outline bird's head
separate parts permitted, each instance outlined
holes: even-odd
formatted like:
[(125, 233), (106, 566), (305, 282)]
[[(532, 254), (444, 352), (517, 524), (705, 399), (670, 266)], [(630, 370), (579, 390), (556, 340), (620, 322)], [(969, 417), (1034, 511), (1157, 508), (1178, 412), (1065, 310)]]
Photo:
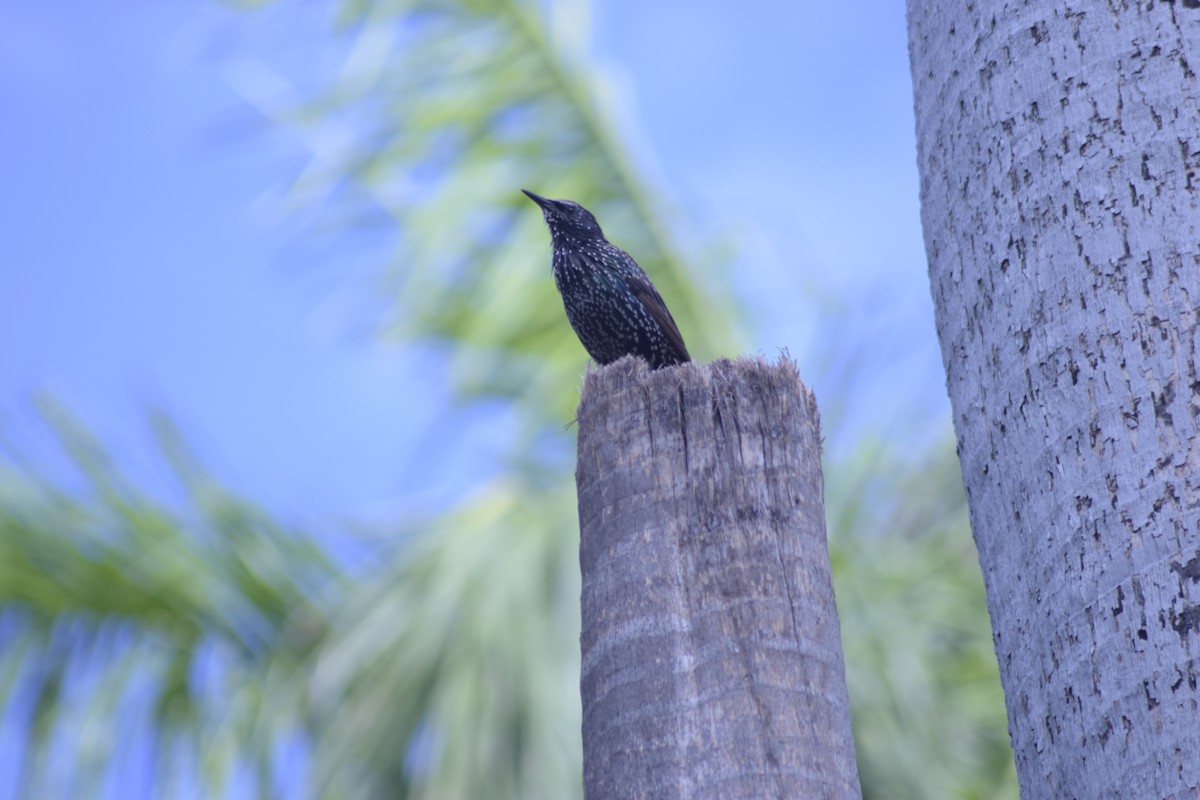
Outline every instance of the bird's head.
[(542, 209), (544, 217), (550, 229), (553, 238), (564, 237), (582, 239), (603, 237), (603, 233), (594, 216), (586, 209), (573, 201), (548, 199), (527, 190), (521, 190)]

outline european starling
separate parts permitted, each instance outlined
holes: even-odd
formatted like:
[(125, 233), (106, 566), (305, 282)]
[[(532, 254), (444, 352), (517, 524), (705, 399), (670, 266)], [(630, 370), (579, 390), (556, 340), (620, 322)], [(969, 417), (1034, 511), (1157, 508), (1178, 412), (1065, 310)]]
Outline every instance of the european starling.
[(607, 241), (594, 215), (573, 201), (547, 199), (526, 190), (521, 191), (540, 206), (551, 232), (553, 249), (552, 274), (563, 301), (567, 317), (584, 347), (593, 359), (603, 366), (631, 354), (644, 358), (653, 369), (691, 361), (678, 328), (661, 296), (645, 273), (631, 256)]

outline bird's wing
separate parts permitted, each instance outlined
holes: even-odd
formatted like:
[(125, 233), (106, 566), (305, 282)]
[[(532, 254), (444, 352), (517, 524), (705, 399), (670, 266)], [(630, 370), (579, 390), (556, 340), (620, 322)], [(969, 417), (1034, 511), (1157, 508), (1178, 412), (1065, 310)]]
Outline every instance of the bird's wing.
[[(635, 264), (633, 269), (627, 271), (624, 277), (626, 284), (650, 315), (661, 327), (671, 345), (677, 350), (681, 362), (691, 361), (691, 359), (677, 326), (663, 299), (646, 274)], [(633, 259), (626, 254), (626, 258)]]

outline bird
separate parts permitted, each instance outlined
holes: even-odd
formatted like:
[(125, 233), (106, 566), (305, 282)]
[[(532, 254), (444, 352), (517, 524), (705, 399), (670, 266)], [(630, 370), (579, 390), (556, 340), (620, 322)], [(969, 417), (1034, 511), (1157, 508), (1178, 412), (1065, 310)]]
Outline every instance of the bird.
[(601, 365), (607, 365), (627, 355), (635, 355), (646, 361), (652, 369), (681, 364), (691, 360), (679, 329), (660, 294), (644, 271), (631, 256), (608, 241), (592, 213), (574, 201), (546, 198), (524, 189), (523, 193), (540, 207), (552, 235), (552, 275), (563, 302), (568, 320), (588, 354)]

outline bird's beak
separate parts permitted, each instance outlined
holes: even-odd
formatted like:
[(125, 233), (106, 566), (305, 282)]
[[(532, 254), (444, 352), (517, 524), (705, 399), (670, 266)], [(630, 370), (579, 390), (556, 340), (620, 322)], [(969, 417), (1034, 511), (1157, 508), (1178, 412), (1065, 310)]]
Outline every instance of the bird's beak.
[(554, 201), (547, 199), (527, 190), (522, 189), (522, 192), (542, 208), (545, 209)]

